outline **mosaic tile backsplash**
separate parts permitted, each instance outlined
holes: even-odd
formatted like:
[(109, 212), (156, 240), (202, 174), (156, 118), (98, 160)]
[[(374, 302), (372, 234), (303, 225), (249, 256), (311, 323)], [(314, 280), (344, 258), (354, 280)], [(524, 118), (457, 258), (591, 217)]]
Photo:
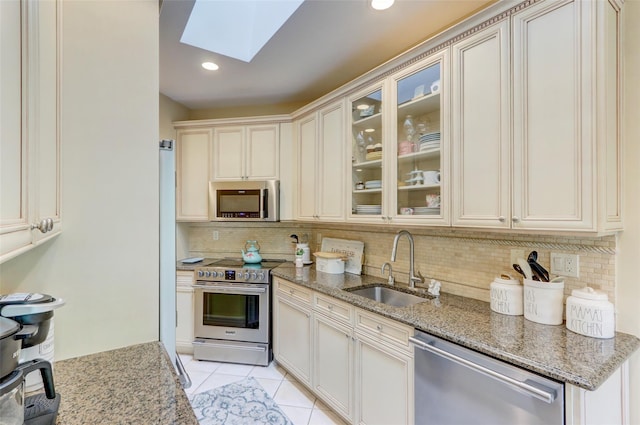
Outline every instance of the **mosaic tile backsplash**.
[[(611, 302), (615, 303), (615, 262), (616, 240), (614, 235), (600, 237), (578, 236), (558, 236), (518, 234), (452, 229), (438, 229), (419, 227), (403, 227), (412, 233), (415, 243), (415, 267), (425, 278), (426, 286), (431, 278), (442, 282), (442, 291), (489, 302), (489, 287), (494, 278), (504, 272), (519, 277), (510, 264), (512, 250), (523, 250), (526, 256), (532, 250), (538, 251), (538, 262), (550, 270), (550, 252), (579, 254), (579, 278), (565, 278), (565, 298), (571, 294), (571, 290), (588, 286), (607, 293)], [(386, 280), (380, 273), (381, 265), (385, 262), (389, 262), (394, 236), (402, 227), (346, 224), (281, 222), (272, 223), (192, 223), (187, 226), (189, 255), (215, 258), (226, 257), (239, 257), (246, 240), (258, 240), (263, 258), (292, 260), (294, 255), (291, 234), (308, 238), (312, 252), (319, 251), (322, 237), (328, 237), (363, 241), (365, 245), (363, 273)], [(401, 238), (399, 244), (396, 262), (392, 263), (393, 273), (398, 281), (407, 283), (409, 266), (409, 244), (407, 238)], [(218, 240), (213, 239), (216, 231)]]

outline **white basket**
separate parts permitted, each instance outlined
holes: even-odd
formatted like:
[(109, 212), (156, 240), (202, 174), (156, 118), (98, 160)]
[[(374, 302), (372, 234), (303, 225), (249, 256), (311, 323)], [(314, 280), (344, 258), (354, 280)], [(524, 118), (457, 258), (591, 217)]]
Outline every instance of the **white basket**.
[(563, 323), (563, 312), (564, 308), (563, 299), (564, 281), (556, 282), (542, 282), (526, 279), (524, 279), (524, 315), (525, 319), (542, 324), (553, 325), (559, 325)]

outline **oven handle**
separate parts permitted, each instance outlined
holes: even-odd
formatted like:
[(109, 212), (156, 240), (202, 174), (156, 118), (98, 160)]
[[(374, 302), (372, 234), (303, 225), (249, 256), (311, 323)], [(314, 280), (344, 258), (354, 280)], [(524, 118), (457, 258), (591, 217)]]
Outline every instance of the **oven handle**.
[(239, 286), (225, 286), (213, 285), (215, 286), (207, 285), (196, 284), (198, 289), (204, 291), (205, 289), (209, 292), (222, 292), (247, 293), (251, 294), (258, 293), (266, 293), (266, 288), (259, 288)]

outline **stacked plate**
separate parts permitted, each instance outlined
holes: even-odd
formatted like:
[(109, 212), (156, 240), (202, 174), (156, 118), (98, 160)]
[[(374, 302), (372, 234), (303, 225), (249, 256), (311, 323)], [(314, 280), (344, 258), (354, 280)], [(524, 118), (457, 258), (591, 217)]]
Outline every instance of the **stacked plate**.
[(436, 215), (440, 214), (440, 207), (415, 207), (413, 208), (415, 216), (416, 215)]
[(419, 141), (419, 150), (422, 151), (440, 147), (441, 132), (433, 132), (429, 133), (420, 136)]
[(369, 161), (377, 160), (382, 158), (382, 152), (380, 151), (376, 152), (367, 153), (365, 157), (366, 160)]
[(376, 189), (381, 188), (382, 184), (382, 181), (380, 180), (373, 180), (369, 181), (365, 181), (365, 189)]
[(376, 215), (381, 214), (381, 205), (359, 205), (357, 206), (356, 207), (356, 213), (359, 214)]

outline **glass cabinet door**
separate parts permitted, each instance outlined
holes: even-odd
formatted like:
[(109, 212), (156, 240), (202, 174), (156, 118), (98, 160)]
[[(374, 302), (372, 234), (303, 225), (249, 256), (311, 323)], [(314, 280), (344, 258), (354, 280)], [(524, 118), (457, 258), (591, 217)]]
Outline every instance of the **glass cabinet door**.
[(441, 218), (441, 179), (440, 174), (442, 166), (441, 143), (442, 138), (441, 129), (441, 63), (439, 62), (396, 80), (397, 116), (397, 167), (396, 216), (418, 216), (422, 218)]
[(383, 144), (382, 105), (382, 89), (380, 88), (362, 96), (358, 96), (351, 101), (352, 162), (352, 215), (357, 216), (362, 219), (372, 215), (378, 217), (382, 214), (383, 198)]

